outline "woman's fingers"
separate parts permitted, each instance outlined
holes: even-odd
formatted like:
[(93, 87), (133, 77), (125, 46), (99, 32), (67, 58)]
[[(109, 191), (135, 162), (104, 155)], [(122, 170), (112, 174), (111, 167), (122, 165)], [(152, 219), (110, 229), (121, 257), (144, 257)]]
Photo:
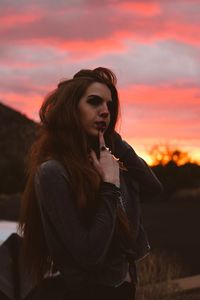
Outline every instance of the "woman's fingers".
[(93, 165), (101, 177), (103, 181), (109, 182), (115, 184), (119, 187), (119, 167), (117, 159), (111, 154), (108, 148), (106, 148), (104, 137), (102, 132), (100, 130), (99, 133), (99, 141), (100, 153), (100, 157), (99, 161), (98, 159), (95, 152), (91, 149), (90, 156)]
[(90, 152), (90, 156), (92, 159), (93, 163), (98, 164), (99, 164), (99, 162), (97, 158), (96, 154), (92, 149)]
[(106, 147), (104, 138), (103, 133), (104, 132), (99, 131), (99, 143), (100, 151), (108, 150)]
[(99, 161), (97, 157), (95, 152), (92, 150), (90, 152), (90, 156), (92, 163), (94, 167), (97, 171), (102, 178), (103, 171)]
[(105, 142), (103, 134), (103, 132), (99, 131), (99, 144), (100, 148), (103, 146), (105, 146)]

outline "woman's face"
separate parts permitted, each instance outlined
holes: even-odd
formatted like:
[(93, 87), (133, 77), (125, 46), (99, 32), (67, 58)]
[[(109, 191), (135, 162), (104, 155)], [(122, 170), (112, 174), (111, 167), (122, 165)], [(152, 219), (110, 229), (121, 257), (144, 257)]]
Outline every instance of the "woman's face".
[(87, 89), (85, 93), (79, 102), (78, 106), (78, 110), (81, 124), (84, 130), (89, 137), (94, 137), (98, 136), (99, 130), (106, 131), (109, 125), (110, 121), (110, 111), (109, 109), (112, 104), (112, 99), (110, 89), (104, 84), (97, 82), (93, 82)]

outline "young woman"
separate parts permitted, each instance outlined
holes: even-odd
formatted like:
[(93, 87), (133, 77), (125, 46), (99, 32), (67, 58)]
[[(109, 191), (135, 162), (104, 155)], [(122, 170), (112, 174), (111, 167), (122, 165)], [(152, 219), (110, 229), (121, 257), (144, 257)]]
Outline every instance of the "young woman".
[(93, 70), (81, 70), (71, 79), (61, 82), (55, 90), (47, 96), (40, 110), (41, 125), (39, 136), (32, 147), (29, 160), (28, 179), (23, 198), (20, 228), (23, 235), (25, 255), (32, 279), (39, 284), (29, 299), (39, 299), (37, 291), (45, 281), (44, 276), (51, 278), (51, 287), (54, 281), (59, 282), (59, 295), (54, 298), (61, 299), (124, 299), (134, 299), (137, 276), (135, 266), (135, 262), (145, 256), (149, 251), (149, 246), (141, 222), (139, 203), (139, 190), (143, 189), (150, 193), (158, 193), (161, 189), (161, 184), (147, 165), (121, 137), (115, 130), (119, 107), (118, 93), (116, 87), (116, 76), (108, 69), (100, 67)]

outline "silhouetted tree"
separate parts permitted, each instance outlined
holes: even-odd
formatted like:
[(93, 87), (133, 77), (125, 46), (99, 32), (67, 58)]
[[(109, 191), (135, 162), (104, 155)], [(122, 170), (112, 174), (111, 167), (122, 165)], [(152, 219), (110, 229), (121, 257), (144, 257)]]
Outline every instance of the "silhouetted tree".
[(153, 163), (153, 165), (165, 165), (169, 163), (170, 162), (172, 162), (179, 166), (180, 165), (182, 165), (191, 161), (191, 159), (188, 153), (179, 149), (179, 148), (165, 144), (162, 144), (158, 145), (154, 145), (149, 151), (149, 155), (151, 156)]

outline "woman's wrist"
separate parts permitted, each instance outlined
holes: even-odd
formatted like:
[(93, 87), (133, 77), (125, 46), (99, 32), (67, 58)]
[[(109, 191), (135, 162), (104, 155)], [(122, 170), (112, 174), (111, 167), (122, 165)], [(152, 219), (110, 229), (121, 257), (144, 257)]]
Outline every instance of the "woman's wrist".
[(111, 195), (115, 195), (118, 199), (121, 197), (121, 190), (119, 186), (118, 188), (115, 184), (108, 182), (102, 181), (101, 184), (101, 190), (107, 191), (108, 192), (113, 194)]
[(120, 188), (120, 182), (118, 181), (112, 182), (114, 181), (107, 180), (106, 178), (102, 181), (104, 182), (112, 185), (118, 188)]

